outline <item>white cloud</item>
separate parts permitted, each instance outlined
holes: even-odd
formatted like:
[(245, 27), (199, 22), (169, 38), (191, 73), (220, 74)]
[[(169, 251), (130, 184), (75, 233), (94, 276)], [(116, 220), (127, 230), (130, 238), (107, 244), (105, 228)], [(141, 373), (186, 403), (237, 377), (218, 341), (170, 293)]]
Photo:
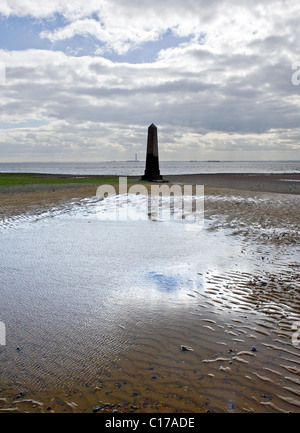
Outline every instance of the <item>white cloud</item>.
[(58, 0), (50, 0), (46, 2), (41, 2), (37, 0), (2, 0), (0, 7), (0, 13), (4, 16), (29, 16), (37, 18), (50, 18), (57, 14), (62, 16), (67, 20), (64, 25), (52, 31), (43, 31), (40, 36), (53, 42), (60, 41), (78, 35), (90, 35), (106, 45), (106, 49), (122, 54), (148, 41), (158, 40), (169, 28), (175, 34), (182, 37), (191, 35), (197, 38), (204, 35), (204, 43), (211, 48), (217, 50), (229, 49), (234, 52), (244, 52), (250, 48), (245, 45), (255, 41), (264, 39), (271, 35), (287, 35), (290, 29), (282, 24), (283, 19), (290, 22), (298, 12), (296, 2), (284, 2), (280, 0), (264, 1), (242, 1), (238, 0), (224, 1), (186, 0), (164, 0), (164, 2), (152, 0), (129, 1), (117, 0), (75, 0), (71, 2), (62, 2)]
[(7, 17), (13, 15), (21, 17), (30, 16), (36, 18), (47, 18), (51, 17), (55, 14), (60, 14), (70, 20), (79, 19), (88, 16), (101, 8), (101, 4), (106, 2), (105, 1), (93, 0), (86, 1), (82, 0), (74, 0), (70, 2), (58, 0), (50, 0), (41, 2), (40, 0), (2, 0), (0, 6), (0, 14)]
[[(1, 158), (13, 159), (16, 154), (25, 159), (35, 158), (44, 159), (48, 153), (51, 159), (126, 159), (138, 151), (144, 152), (147, 125), (153, 122), (159, 126), (162, 157), (179, 159), (185, 155), (189, 159), (219, 159), (217, 155), (239, 155), (237, 159), (267, 157), (295, 158), (299, 149), (300, 100), (298, 87), (291, 85), (292, 63), (300, 59), (299, 44), (300, 37), (299, 12), (294, 2), (230, 0), (226, 1), (170, 0), (162, 2), (138, 1), (125, 2), (120, 0), (100, 1), (48, 2), (8, 0), (0, 3), (0, 14), (7, 17), (15, 15), (49, 19), (56, 14), (62, 15), (66, 21), (60, 28), (45, 31), (40, 35), (54, 43), (79, 35), (91, 36), (100, 42), (96, 56), (73, 57), (59, 51), (44, 50), (0, 51), (0, 62), (6, 66), (6, 85), (1, 87), (0, 122), (17, 126), (33, 119), (47, 124), (34, 127), (20, 127), (2, 130), (0, 134)], [(190, 36), (190, 41), (173, 47), (158, 50), (156, 60), (149, 63), (131, 64), (125, 62), (127, 52), (148, 42), (158, 40), (170, 29), (180, 37)], [(113, 62), (104, 57), (108, 51), (124, 55), (124, 63)]]

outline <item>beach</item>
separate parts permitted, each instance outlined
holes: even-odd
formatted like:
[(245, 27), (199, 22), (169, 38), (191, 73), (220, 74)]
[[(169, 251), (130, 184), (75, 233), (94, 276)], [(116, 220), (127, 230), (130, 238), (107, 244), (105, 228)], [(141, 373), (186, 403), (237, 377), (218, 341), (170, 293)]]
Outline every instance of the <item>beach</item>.
[[(97, 184), (33, 185), (1, 187), (0, 194), (1, 245), (3, 257), (1, 279), (3, 302), (0, 320), (6, 324), (7, 344), (0, 347), (0, 410), (4, 412), (186, 412), (300, 412), (299, 352), (298, 333), (300, 320), (299, 219), (300, 189), (300, 174), (226, 174), (165, 175), (166, 185), (204, 185), (204, 226), (200, 232), (185, 231), (184, 224), (154, 221), (130, 222), (101, 222), (95, 216)], [(130, 177), (131, 184), (141, 184), (139, 177)]]

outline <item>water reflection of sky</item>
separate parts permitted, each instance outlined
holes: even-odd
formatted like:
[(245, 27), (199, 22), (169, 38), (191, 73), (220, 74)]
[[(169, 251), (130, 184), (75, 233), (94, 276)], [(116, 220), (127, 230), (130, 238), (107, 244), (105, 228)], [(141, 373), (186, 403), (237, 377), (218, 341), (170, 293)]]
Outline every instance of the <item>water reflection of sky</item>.
[[(254, 274), (261, 268), (266, 272), (267, 260), (257, 260), (257, 245), (247, 247), (248, 254), (240, 254), (244, 245), (239, 236), (229, 236), (230, 231), (221, 227), (217, 230), (209, 230), (209, 220), (201, 231), (193, 232), (186, 230), (186, 221), (180, 224), (147, 220), (127, 221), (100, 221), (96, 216), (97, 199), (87, 199), (79, 206), (74, 203), (64, 208), (51, 209), (44, 214), (31, 216), (23, 215), (0, 228), (0, 252), (1, 256), (0, 271), (1, 294), (0, 319), (6, 326), (9, 355), (1, 367), (4, 372), (1, 378), (16, 377), (19, 381), (40, 380), (41, 368), (41, 355), (47, 374), (55, 368), (55, 377), (64, 376), (67, 365), (71, 375), (83, 373), (82, 366), (88, 366), (90, 374), (98, 374), (90, 360), (97, 358), (98, 362), (106, 363), (109, 358), (132, 346), (134, 332), (159, 324), (162, 330), (171, 317), (175, 324), (180, 314), (197, 314), (196, 309), (210, 305), (213, 312), (230, 302), (231, 285), (225, 294), (218, 291), (223, 280), (212, 277), (230, 274), (227, 281), (231, 281), (232, 270)], [(24, 351), (21, 359), (15, 347), (23, 347)], [(222, 315), (233, 311), (223, 307)], [(281, 255), (281, 263), (287, 258)], [(211, 291), (206, 290), (209, 281)]]
[(179, 288), (179, 280), (173, 276), (168, 276), (161, 274), (153, 272), (149, 272), (148, 274), (148, 278), (152, 281), (153, 281), (157, 289), (158, 290), (162, 292), (173, 292), (178, 290)]
[(178, 292), (183, 290), (188, 291), (192, 291), (196, 288), (201, 288), (203, 284), (200, 278), (195, 278), (195, 276), (190, 274), (164, 274), (152, 271), (151, 271), (146, 274), (146, 278), (150, 284), (154, 286), (159, 292), (166, 293), (173, 293)]

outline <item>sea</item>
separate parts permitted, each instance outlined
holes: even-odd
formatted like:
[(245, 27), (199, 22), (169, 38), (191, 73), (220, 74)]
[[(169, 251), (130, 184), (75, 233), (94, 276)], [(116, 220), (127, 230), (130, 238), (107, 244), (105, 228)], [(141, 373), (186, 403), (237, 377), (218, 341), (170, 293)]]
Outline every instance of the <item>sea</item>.
[[(29, 162), (7, 163), (0, 163), (0, 173), (32, 173), (55, 174), (80, 175), (103, 175), (126, 176), (139, 176), (144, 173), (145, 165), (145, 161), (108, 161), (104, 162)], [(160, 161), (160, 170), (162, 175), (221, 173), (276, 173), (280, 174), (285, 173), (300, 173), (300, 161)]]

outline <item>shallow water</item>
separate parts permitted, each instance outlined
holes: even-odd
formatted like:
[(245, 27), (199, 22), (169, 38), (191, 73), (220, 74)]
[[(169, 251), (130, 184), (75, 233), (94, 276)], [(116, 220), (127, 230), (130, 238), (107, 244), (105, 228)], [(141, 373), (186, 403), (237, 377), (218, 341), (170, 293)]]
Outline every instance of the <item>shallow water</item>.
[[(40, 173), (83, 175), (95, 175), (138, 176), (144, 173), (145, 165), (145, 161), (106, 161), (104, 162), (91, 162), (87, 163), (77, 162), (67, 162), (61, 163), (57, 162), (49, 163), (36, 162), (20, 163), (0, 163), (0, 172)], [(160, 161), (161, 175), (195, 174), (202, 173), (296, 173), (300, 171), (300, 161)]]
[[(100, 221), (96, 215), (97, 198), (71, 203), (64, 208), (53, 209), (37, 217), (29, 214), (5, 221), (0, 227), (1, 251), (0, 277), (1, 291), (0, 319), (6, 326), (6, 346), (0, 346), (0, 392), (2, 410), (57, 411), (75, 411), (108, 410), (104, 404), (119, 405), (118, 410), (153, 411), (214, 411), (218, 412), (261, 411), (300, 411), (299, 364), (299, 347), (292, 344), (293, 324), (300, 320), (299, 277), (299, 251), (287, 245), (271, 249), (267, 246), (247, 241), (241, 236), (231, 236), (231, 229), (217, 229), (213, 219), (193, 230), (187, 230), (188, 222), (142, 220), (138, 221)], [(181, 351), (181, 345), (191, 346), (193, 351)]]

